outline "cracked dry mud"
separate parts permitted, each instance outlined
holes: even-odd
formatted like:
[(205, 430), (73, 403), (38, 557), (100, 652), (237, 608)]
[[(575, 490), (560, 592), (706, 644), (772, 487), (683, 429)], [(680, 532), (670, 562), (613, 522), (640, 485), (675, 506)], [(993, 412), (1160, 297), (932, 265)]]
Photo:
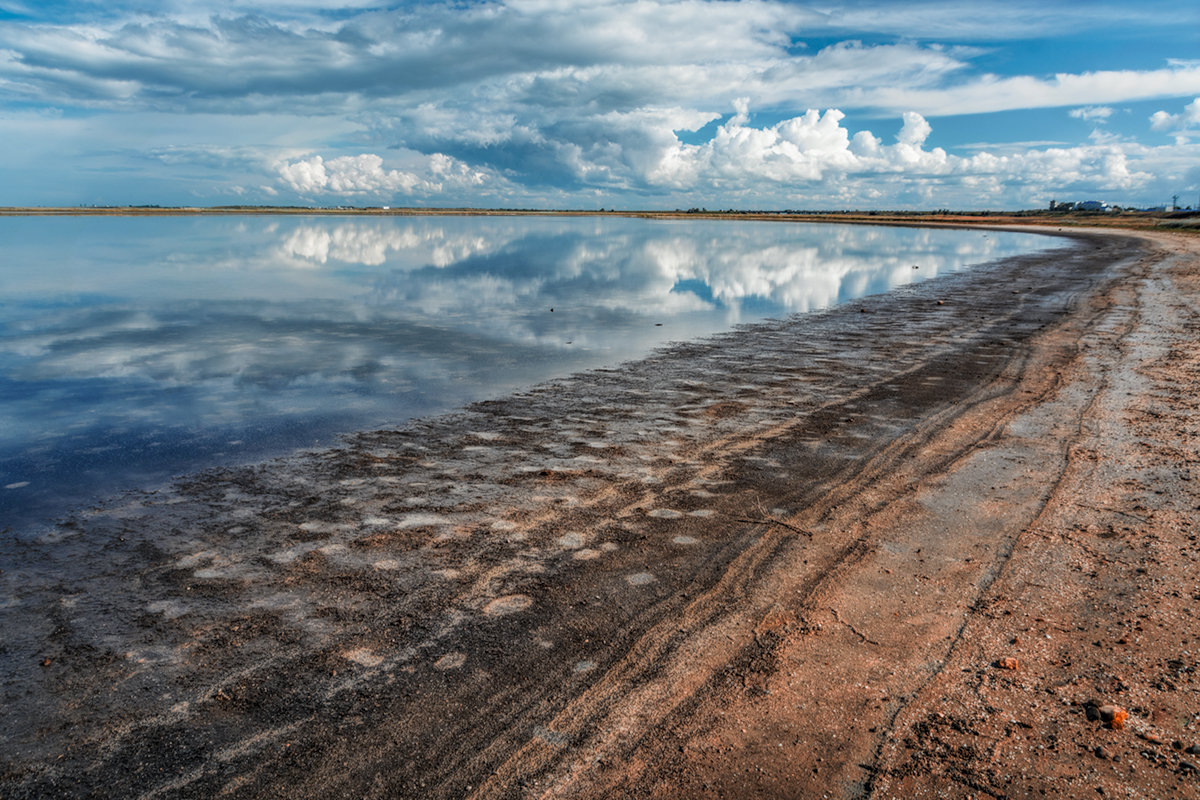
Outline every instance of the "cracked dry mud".
[[(582, 374), (398, 430), (356, 434), (342, 448), (194, 476), (160, 492), (132, 494), (75, 517), (14, 553), (0, 579), (5, 703), (0, 711), (0, 797), (863, 797), (1196, 796), (1200, 743), (1196, 629), (1200, 346), (1200, 241), (1181, 235), (1078, 234), (1076, 249), (1002, 262), (826, 312), (672, 347), (640, 362)], [(1087, 719), (1086, 703), (1117, 703), (1132, 713), (1123, 731)]]

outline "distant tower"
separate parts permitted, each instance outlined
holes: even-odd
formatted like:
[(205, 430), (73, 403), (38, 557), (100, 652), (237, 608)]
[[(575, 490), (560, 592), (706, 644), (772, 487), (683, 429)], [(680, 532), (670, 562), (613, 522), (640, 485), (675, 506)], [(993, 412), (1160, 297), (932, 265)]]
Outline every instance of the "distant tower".
[(1173, 211), (1178, 210), (1178, 194), (1172, 196), (1172, 205), (1171, 210)]
[(1053, 211), (1056, 207), (1056, 200), (1052, 199), (1051, 200), (1049, 204), (1049, 210)]

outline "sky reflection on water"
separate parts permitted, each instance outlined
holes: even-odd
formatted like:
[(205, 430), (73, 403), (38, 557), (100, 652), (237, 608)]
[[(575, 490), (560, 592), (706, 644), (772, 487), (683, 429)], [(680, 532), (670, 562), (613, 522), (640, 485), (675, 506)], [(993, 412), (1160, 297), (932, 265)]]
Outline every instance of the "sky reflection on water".
[(55, 516), (99, 493), (157, 482), (167, 476), (217, 463), (239, 461), (330, 442), (338, 432), (400, 423), (577, 370), (635, 358), (664, 342), (703, 336), (742, 323), (817, 309), (980, 262), (1060, 245), (1057, 240), (1023, 234), (752, 222), (657, 221), (611, 218), (439, 217), (418, 218), (240, 217), (150, 218), (1, 218), (0, 320), (0, 527), (21, 528)]

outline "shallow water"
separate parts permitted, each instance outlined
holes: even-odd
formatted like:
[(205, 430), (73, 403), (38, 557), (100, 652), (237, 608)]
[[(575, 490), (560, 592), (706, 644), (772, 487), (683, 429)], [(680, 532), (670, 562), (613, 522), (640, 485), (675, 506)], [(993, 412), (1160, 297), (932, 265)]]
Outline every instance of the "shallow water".
[(999, 258), (1062, 246), (1065, 240), (1016, 233), (722, 221), (655, 221), (613, 218), (449, 217), (409, 218), (249, 217), (0, 217), (0, 273), (0, 529), (31, 530), (100, 494), (157, 483), (172, 474), (332, 443), (339, 432), (397, 424), (578, 370), (633, 359), (668, 341), (700, 337), (743, 323), (814, 310)]

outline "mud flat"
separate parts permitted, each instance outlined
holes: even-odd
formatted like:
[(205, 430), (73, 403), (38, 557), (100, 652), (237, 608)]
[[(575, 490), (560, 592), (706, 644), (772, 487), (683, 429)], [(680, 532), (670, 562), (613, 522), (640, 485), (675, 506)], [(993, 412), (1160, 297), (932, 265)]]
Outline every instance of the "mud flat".
[[(4, 702), (0, 714), (0, 797), (858, 797), (1199, 796), (1200, 726), (1197, 530), (1200, 484), (1200, 240), (1184, 234), (1076, 234), (1077, 248), (993, 264), (816, 315), (754, 326), (396, 430), (358, 434), (338, 449), (194, 476), (156, 493), (130, 494), (67, 521), (28, 546), (8, 542), (0, 589)], [(1130, 712), (1120, 730), (1089, 718), (1110, 703)]]

